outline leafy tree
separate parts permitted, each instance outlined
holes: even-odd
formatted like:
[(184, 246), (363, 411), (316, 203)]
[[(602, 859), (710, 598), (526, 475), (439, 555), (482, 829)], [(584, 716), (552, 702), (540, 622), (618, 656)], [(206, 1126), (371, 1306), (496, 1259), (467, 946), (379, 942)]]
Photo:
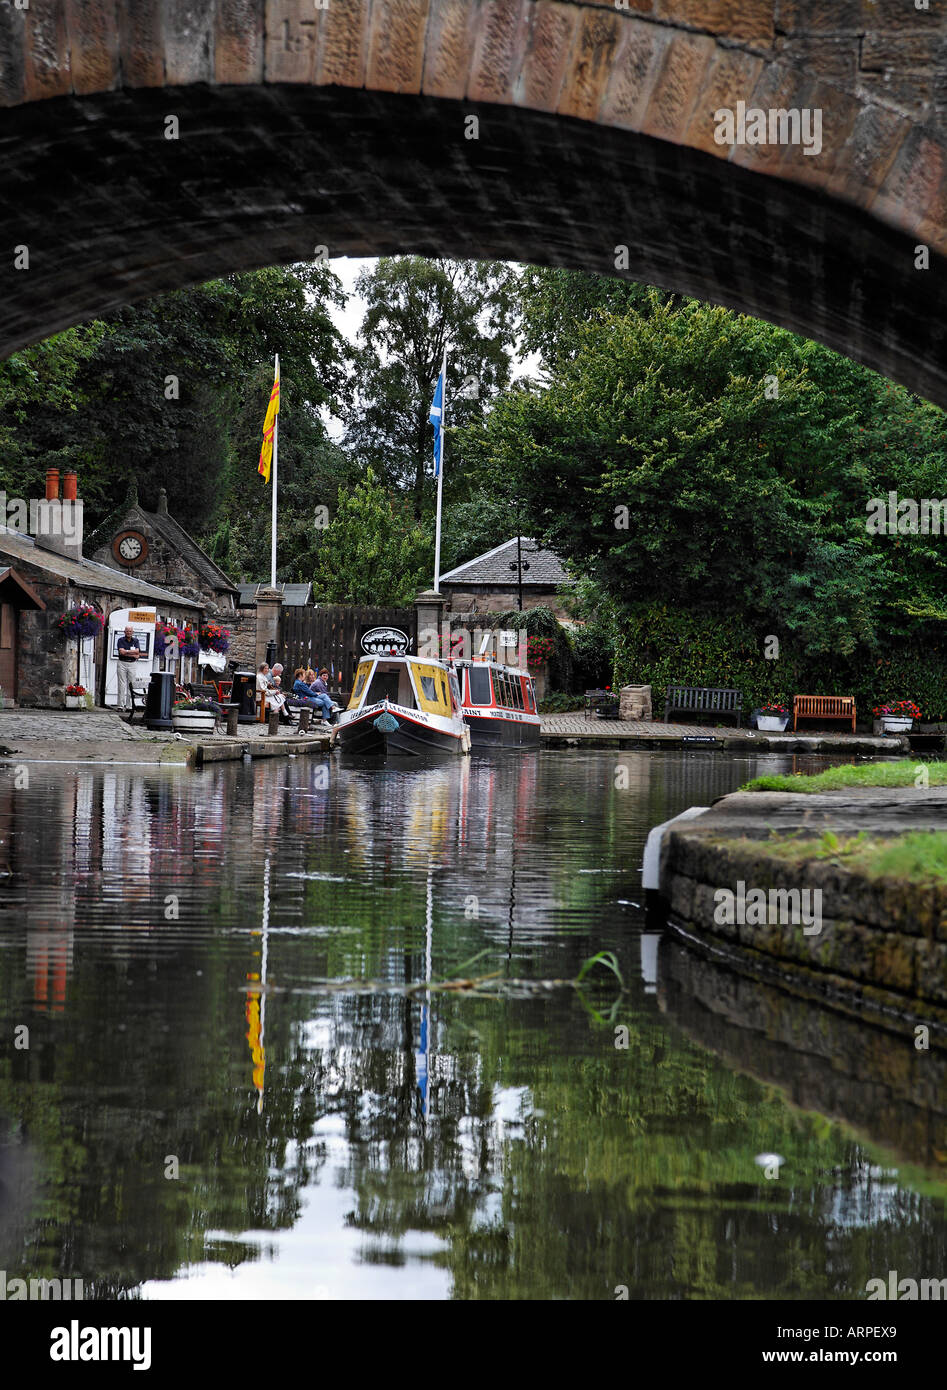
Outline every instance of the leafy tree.
[(520, 274), (519, 291), (521, 304), (523, 346), (528, 353), (538, 353), (544, 366), (550, 369), (574, 356), (578, 341), (577, 331), (580, 325), (603, 313), (620, 315), (632, 309), (647, 313), (654, 296), (658, 302), (670, 302), (674, 296), (632, 281), (549, 267), (524, 266)]
[[(511, 349), (515, 338), (515, 273), (508, 267), (493, 263), (462, 263), (409, 256), (383, 259), (359, 276), (355, 288), (367, 303), (354, 362), (359, 404), (344, 441), (362, 465), (370, 465), (386, 484), (411, 489), (415, 516), (421, 517), (427, 496), (426, 476), (433, 473), (433, 433), (428, 417), (445, 344), (449, 346), (447, 381), (449, 425), (459, 427), (482, 415), (485, 404), (509, 381)], [(456, 488), (460, 478), (458, 460), (444, 439), (450, 467), (445, 468), (445, 482)]]
[[(943, 575), (919, 546), (910, 567), (899, 567), (888, 537), (872, 538), (865, 529), (866, 501), (880, 486), (885, 453), (896, 458), (900, 487), (913, 495), (922, 478), (933, 478), (945, 463), (942, 419), (902, 392), (882, 411), (878, 376), (782, 329), (692, 301), (676, 306), (653, 293), (644, 310), (597, 316), (578, 327), (578, 350), (559, 361), (547, 387), (527, 382), (501, 396), (484, 427), (466, 430), (462, 448), (502, 487), (522, 496), (533, 533), (598, 581), (609, 598), (623, 604), (660, 601), (697, 610), (738, 611), (772, 623), (775, 614), (806, 650), (851, 653), (858, 644), (875, 642), (912, 595), (944, 596)], [(916, 455), (910, 458), (902, 435), (907, 424), (915, 431)]]
[(327, 530), (317, 558), (314, 586), (317, 598), (325, 602), (388, 605), (412, 603), (418, 588), (429, 582), (432, 565), (432, 541), (424, 529), (414, 523), (405, 504), (393, 502), (388, 492), (369, 467), (361, 481), (340, 493), (336, 512)]

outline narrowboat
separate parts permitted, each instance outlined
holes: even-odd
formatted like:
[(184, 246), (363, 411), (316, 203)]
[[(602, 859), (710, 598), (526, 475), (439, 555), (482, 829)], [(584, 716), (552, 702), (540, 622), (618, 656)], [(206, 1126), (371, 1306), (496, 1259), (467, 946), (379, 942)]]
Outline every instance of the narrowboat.
[(342, 752), (381, 759), (468, 753), (472, 737), (463, 717), (457, 676), (443, 662), (404, 655), (365, 655), (357, 668), (348, 707), (339, 717), (334, 739)]
[(453, 662), (461, 688), (463, 716), (470, 730), (473, 749), (513, 747), (538, 747), (540, 739), (540, 721), (532, 678), (526, 671), (484, 659), (475, 658)]

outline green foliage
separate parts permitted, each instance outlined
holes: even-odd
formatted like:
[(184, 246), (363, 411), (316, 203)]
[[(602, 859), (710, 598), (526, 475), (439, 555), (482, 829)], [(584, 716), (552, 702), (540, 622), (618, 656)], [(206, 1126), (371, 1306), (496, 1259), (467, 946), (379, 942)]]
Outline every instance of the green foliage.
[(412, 603), (418, 589), (427, 581), (431, 565), (431, 540), (424, 530), (413, 522), (405, 505), (395, 503), (369, 467), (363, 479), (339, 494), (338, 506), (319, 551), (314, 580), (315, 596), (320, 602), (395, 605)]
[[(844, 657), (829, 653), (814, 656), (801, 649), (791, 634), (774, 624), (769, 629), (739, 616), (717, 616), (690, 609), (676, 610), (663, 603), (632, 605), (622, 617), (616, 633), (614, 687), (630, 683), (653, 685), (653, 708), (659, 709), (666, 685), (726, 686), (742, 690), (745, 711), (774, 701), (789, 705), (795, 693), (854, 696), (860, 719), (865, 720), (877, 704), (908, 695), (919, 704), (927, 721), (947, 719), (947, 660), (936, 625), (920, 626), (912, 636), (896, 638), (883, 655), (861, 648)], [(767, 638), (773, 634), (779, 639), (779, 659), (769, 660), (763, 656)]]
[[(899, 787), (916, 786), (918, 765), (917, 760), (901, 760), (894, 762), (882, 762), (867, 764), (834, 766), (814, 775), (792, 774), (761, 776), (745, 784), (742, 791), (784, 791), (796, 793), (819, 793), (854, 787)], [(928, 762), (923, 764), (928, 785), (947, 785), (947, 762)]]
[(520, 383), (500, 397), (487, 422), (467, 429), (462, 448), (504, 494), (519, 499), (529, 531), (586, 574), (618, 605), (662, 602), (702, 614), (738, 614), (769, 632), (781, 629), (806, 656), (858, 658), (916, 630), (915, 618), (947, 616), (947, 572), (937, 537), (873, 535), (866, 528), (869, 501), (896, 486), (902, 495), (938, 497), (947, 463), (946, 417), (866, 369), (796, 335), (729, 311), (651, 293), (617, 313), (599, 311), (577, 320), (569, 351), (553, 358), (548, 384)]
[(538, 703), (538, 710), (540, 714), (562, 713), (580, 710), (584, 708), (584, 700), (582, 696), (559, 692), (545, 695)]
[(416, 517), (433, 501), (433, 431), (428, 418), (446, 343), (448, 348), (445, 481), (456, 494), (464, 471), (449, 442), (452, 430), (482, 417), (485, 404), (509, 381), (510, 353), (515, 338), (514, 272), (504, 265), (486, 262), (458, 262), (414, 256), (384, 257), (360, 274), (355, 291), (367, 301), (353, 368), (359, 404), (347, 432), (346, 444), (361, 466), (370, 465), (387, 485), (410, 488)]
[(571, 643), (568, 633), (549, 607), (539, 606), (525, 611), (511, 610), (492, 616), (492, 624), (499, 629), (519, 631), (525, 629), (528, 638), (533, 637), (550, 639), (553, 643), (553, 653), (548, 663), (549, 683), (566, 690), (571, 686), (574, 664)]

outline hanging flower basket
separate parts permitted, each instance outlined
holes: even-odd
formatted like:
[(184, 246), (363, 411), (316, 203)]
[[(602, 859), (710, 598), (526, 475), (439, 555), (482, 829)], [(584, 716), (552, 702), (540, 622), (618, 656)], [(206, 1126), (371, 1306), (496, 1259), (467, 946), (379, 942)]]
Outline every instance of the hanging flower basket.
[(181, 655), (187, 657), (196, 657), (201, 649), (197, 629), (191, 626), (187, 626), (177, 629), (179, 638)]
[(178, 636), (178, 630), (175, 626), (159, 621), (155, 628), (155, 656), (160, 657), (164, 656), (172, 639)]
[(229, 648), (229, 642), (230, 632), (216, 623), (205, 623), (200, 629), (198, 637), (200, 649), (213, 651), (220, 654), (226, 653)]
[(64, 611), (59, 618), (57, 625), (65, 639), (75, 639), (95, 637), (101, 632), (104, 625), (104, 615), (87, 604)]

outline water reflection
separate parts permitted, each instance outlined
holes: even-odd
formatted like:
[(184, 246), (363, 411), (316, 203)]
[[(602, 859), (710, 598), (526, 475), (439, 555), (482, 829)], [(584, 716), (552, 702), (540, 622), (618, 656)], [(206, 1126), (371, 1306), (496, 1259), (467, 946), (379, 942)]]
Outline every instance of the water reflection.
[[(608, 1297), (619, 1282), (636, 1297), (855, 1296), (878, 1269), (935, 1270), (944, 1264), (943, 1070), (903, 1062), (904, 1040), (836, 1021), (718, 970), (643, 929), (639, 868), (647, 830), (690, 804), (705, 804), (761, 770), (786, 770), (786, 757), (597, 752), (460, 760), (451, 768), (363, 771), (306, 760), (136, 775), (124, 769), (32, 769), (29, 789), (0, 788), (0, 831), (12, 873), (0, 887), (0, 1163), (37, 1157), (38, 1187), (8, 1183), (0, 1218), (7, 1272), (80, 1278), (98, 1296), (142, 1290), (147, 1296)], [(578, 991), (562, 984), (603, 948), (617, 952), (629, 992), (600, 971)], [(459, 974), (496, 977), (482, 994), (430, 987)], [(763, 1178), (753, 1156), (772, 1149), (787, 1158), (778, 1183)], [(28, 1051), (7, 1047), (17, 1023), (30, 1026)]]

